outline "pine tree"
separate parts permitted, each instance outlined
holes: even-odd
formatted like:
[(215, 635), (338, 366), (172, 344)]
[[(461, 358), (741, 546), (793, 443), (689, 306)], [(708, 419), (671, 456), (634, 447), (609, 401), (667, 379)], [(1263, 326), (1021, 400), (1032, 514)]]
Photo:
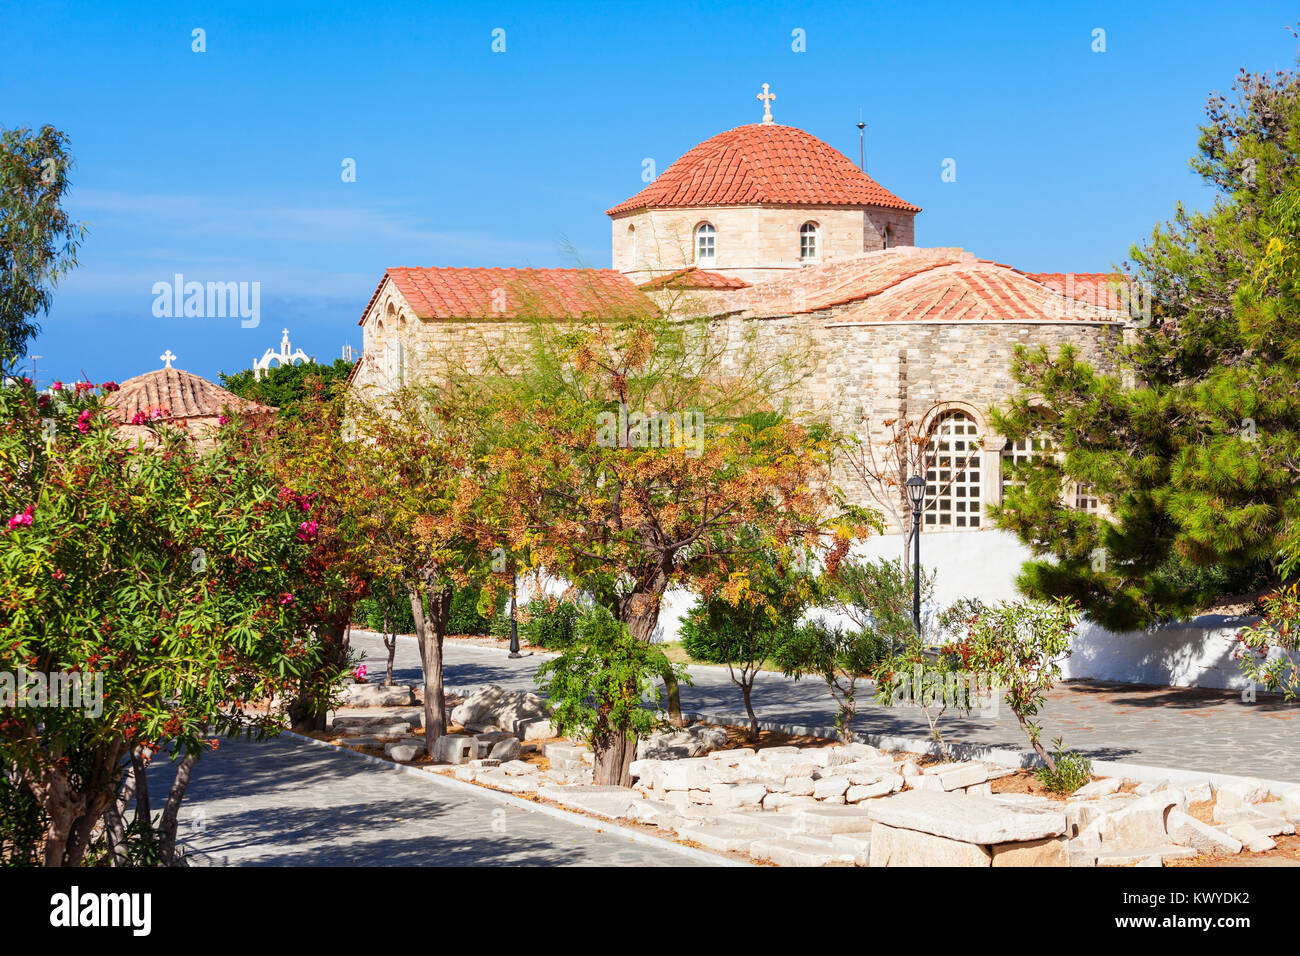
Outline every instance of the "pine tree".
[[(1045, 349), (1019, 350), (1012, 370), (1020, 391), (992, 420), (1009, 439), (1046, 436), (1055, 452), (1020, 465), (994, 520), (1017, 533), (1036, 552), (1017, 582), (1030, 596), (1075, 598), (1096, 621), (1118, 630), (1189, 615), (1218, 595), (1258, 588), (1293, 573), (1300, 561), (1300, 394), (1300, 259), (1296, 228), (1300, 215), (1300, 76), (1290, 70), (1269, 75), (1241, 73), (1234, 85), (1235, 99), (1212, 95), (1192, 167), (1218, 192), (1211, 210), (1195, 213), (1179, 205), (1172, 220), (1155, 228), (1149, 241), (1131, 251), (1136, 281), (1149, 292), (1152, 314), (1134, 320), (1114, 374), (1098, 372), (1067, 347), (1054, 356)], [(1105, 507), (1103, 515), (1074, 511), (1061, 493), (1073, 482), (1090, 484)]]

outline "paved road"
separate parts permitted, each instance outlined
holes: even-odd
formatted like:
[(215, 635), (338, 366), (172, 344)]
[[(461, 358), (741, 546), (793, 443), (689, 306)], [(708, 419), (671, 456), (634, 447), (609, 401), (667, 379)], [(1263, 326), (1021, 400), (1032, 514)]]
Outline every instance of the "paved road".
[[(616, 833), (591, 829), (458, 790), (451, 790), (416, 776), (382, 768), (351, 754), (284, 737), (260, 742), (223, 741), (218, 751), (203, 757), (196, 766), (180, 817), (180, 837), (218, 863), (233, 865), (304, 866), (400, 865), (405, 866), (693, 866), (701, 862), (668, 849), (638, 844)], [(171, 779), (171, 768), (159, 766), (151, 790), (162, 800)]]
[[(1153, 766), (1255, 776), (1300, 782), (1300, 707), (1262, 698), (1257, 703), (1244, 703), (1236, 693), (1211, 690), (1139, 687), (1093, 682), (1069, 682), (1052, 691), (1043, 714), (1045, 742), (1062, 735), (1068, 748), (1083, 751), (1096, 759), (1117, 760)], [(794, 681), (777, 674), (762, 674), (757, 681), (753, 701), (761, 719), (787, 725), (832, 727), (835, 708), (823, 683), (813, 680)], [(493, 683), (516, 689), (533, 689), (533, 674), (540, 661), (536, 656), (513, 660), (494, 650), (448, 641), (444, 674), (446, 686), (464, 689)], [(692, 668), (695, 687), (682, 687), (682, 704), (685, 711), (721, 715), (744, 715), (739, 690), (729, 682), (725, 668)], [(944, 736), (953, 741), (1023, 750), (1028, 746), (1012, 715), (1003, 707), (999, 718), (943, 718)], [(923, 738), (928, 735), (924, 717), (915, 709), (879, 707), (861, 692), (857, 732)], [(369, 675), (382, 679), (386, 655), (378, 636), (353, 630), (352, 646), (366, 652)], [(405, 682), (422, 678), (418, 652), (413, 638), (400, 638), (394, 677)]]

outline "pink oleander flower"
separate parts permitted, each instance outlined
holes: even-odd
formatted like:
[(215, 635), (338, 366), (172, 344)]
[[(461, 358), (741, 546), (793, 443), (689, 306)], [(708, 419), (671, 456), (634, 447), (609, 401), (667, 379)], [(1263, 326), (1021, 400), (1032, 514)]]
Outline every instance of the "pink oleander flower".
[(357, 667), (354, 675), (357, 683), (365, 683), (366, 679), (367, 669), (365, 664), (362, 664)]
[(279, 604), (283, 606), (293, 603), (294, 597), (290, 592), (282, 592), (279, 597)]
[(317, 521), (306, 521), (300, 524), (296, 537), (301, 541), (310, 541), (317, 535), (319, 525)]
[(147, 423), (148, 419), (146, 415), (143, 411), (137, 411), (134, 415), (131, 421), (131, 425), (143, 425)]
[(120, 390), (119, 384), (113, 381), (104, 382), (100, 387), (103, 392), (114, 392)]
[(8, 530), (11, 531), (19, 527), (26, 526), (31, 526), (33, 522), (33, 516), (34, 506), (29, 504), (23, 512), (12, 516), (8, 521)]
[(225, 415), (219, 415), (217, 421), (219, 426), (223, 426), (228, 424), (229, 420)]
[(79, 414), (76, 426), (77, 429), (84, 434), (88, 432), (90, 427), (91, 409), (85, 409)]
[(60, 381), (54, 381), (51, 386), (51, 391), (61, 391), (63, 388), (63, 383)]

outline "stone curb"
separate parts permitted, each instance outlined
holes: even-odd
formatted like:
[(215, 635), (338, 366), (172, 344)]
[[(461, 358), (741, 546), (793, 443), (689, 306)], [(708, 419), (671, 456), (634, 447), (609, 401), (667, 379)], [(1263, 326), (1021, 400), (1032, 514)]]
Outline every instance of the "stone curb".
[[(1094, 774), (1113, 777), (1126, 777), (1142, 783), (1191, 783), (1208, 780), (1216, 787), (1247, 778), (1240, 775), (1157, 767), (1116, 761), (1093, 760), (1092, 765)], [(955, 743), (950, 746), (950, 755), (956, 760), (977, 760), (1009, 768), (1026, 769), (1038, 766), (1042, 762), (1036, 753), (984, 745)], [(939, 746), (929, 739), (887, 735), (855, 733), (854, 739), (883, 750), (928, 755), (940, 755)], [(835, 739), (838, 734), (834, 727), (806, 726), (759, 720), (760, 729), (799, 736), (814, 736)], [(682, 713), (684, 717), (709, 723), (747, 726), (749, 721), (746, 715), (726, 715), (692, 712)], [(1293, 782), (1254, 778), (1267, 786), (1272, 794), (1278, 795), (1299, 785)]]
[(542, 814), (590, 829), (611, 832), (643, 845), (669, 850), (685, 857), (714, 866), (733, 867), (747, 867), (755, 864), (724, 857), (625, 827), (612, 820), (597, 819), (526, 800), (506, 793), (407, 765), (399, 764), (286, 730), (279, 735), (353, 756), (383, 767), (416, 776), (444, 788), (472, 794), (527, 811)]

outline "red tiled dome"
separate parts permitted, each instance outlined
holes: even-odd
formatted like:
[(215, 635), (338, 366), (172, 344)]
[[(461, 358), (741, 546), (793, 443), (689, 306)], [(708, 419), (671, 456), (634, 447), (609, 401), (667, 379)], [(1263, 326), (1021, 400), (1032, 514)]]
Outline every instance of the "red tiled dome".
[(790, 126), (753, 124), (735, 128), (709, 139), (690, 150), (637, 195), (606, 211), (612, 216), (638, 209), (730, 205), (769, 204), (873, 206), (917, 212), (921, 209), (897, 197), (870, 178), (841, 153), (809, 133)]

